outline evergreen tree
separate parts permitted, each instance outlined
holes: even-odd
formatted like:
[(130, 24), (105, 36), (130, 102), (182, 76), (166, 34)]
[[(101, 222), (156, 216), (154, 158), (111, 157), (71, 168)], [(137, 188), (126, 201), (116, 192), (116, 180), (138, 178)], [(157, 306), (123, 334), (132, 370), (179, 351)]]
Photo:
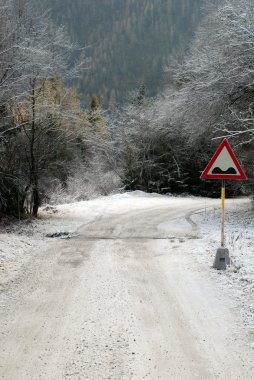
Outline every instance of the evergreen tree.
[(94, 94), (92, 96), (88, 118), (91, 127), (93, 131), (93, 132), (98, 133), (102, 138), (106, 137), (106, 123), (101, 113), (101, 109), (100, 104), (98, 97)]
[[(138, 83), (146, 83), (148, 96), (153, 96), (163, 89), (165, 82), (165, 76), (163, 68), (169, 64), (170, 57), (179, 51), (185, 50), (202, 16), (202, 9), (208, 0), (185, 0), (181, 1), (171, 0), (108, 0), (91, 2), (90, 0), (42, 0), (52, 9), (53, 15), (61, 25), (65, 25), (71, 33), (74, 41), (78, 41), (81, 46), (89, 46), (85, 53), (90, 59), (90, 69), (84, 71), (79, 83), (80, 90), (85, 93), (99, 93), (102, 105), (107, 106), (112, 104), (112, 91), (117, 102), (121, 104), (125, 101), (129, 93), (135, 89)], [(213, 4), (219, 0), (209, 0)]]
[(90, 104), (91, 110), (92, 112), (97, 111), (100, 107), (100, 103), (98, 97), (94, 94), (92, 95), (91, 106)]

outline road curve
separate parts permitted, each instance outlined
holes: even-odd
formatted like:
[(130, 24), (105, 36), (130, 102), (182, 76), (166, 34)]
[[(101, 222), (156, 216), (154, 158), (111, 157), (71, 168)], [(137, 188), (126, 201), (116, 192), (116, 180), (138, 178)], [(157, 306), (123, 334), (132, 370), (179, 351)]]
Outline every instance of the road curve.
[(122, 213), (108, 213), (104, 211), (79, 229), (77, 237), (64, 241), (56, 241), (50, 250), (34, 256), (15, 296), (7, 302), (0, 315), (0, 380), (84, 380), (139, 380), (143, 379), (154, 380), (231, 379), (253, 379), (252, 351), (248, 348), (244, 330), (239, 329), (239, 320), (229, 301), (224, 297), (191, 253), (193, 239), (198, 238), (198, 230), (190, 219), (191, 213), (203, 207), (203, 201), (191, 201), (189, 206), (179, 204), (173, 207), (169, 203), (166, 207), (154, 206)]

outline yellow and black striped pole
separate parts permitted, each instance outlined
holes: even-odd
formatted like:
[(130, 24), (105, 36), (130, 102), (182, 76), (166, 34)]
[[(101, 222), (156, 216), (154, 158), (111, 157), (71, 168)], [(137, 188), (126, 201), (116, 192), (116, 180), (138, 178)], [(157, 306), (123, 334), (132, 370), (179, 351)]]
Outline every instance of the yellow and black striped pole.
[(222, 208), (221, 213), (221, 247), (224, 247), (225, 243), (225, 234), (224, 230), (225, 218), (225, 181), (223, 178), (222, 182), (221, 193), (221, 204)]

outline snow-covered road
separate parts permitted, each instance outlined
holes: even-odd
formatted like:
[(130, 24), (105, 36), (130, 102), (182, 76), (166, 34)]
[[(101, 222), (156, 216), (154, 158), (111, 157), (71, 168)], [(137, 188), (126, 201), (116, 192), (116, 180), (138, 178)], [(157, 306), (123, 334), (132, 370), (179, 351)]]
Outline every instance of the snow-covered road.
[[(241, 379), (246, 380), (254, 378), (253, 351), (249, 343), (248, 331), (241, 326), (241, 317), (231, 298), (204, 268), (204, 264), (192, 253), (199, 234), (199, 227), (193, 222), (192, 213), (204, 209), (204, 199), (187, 198), (117, 196), (100, 200), (59, 207), (60, 213), (55, 218), (65, 220), (65, 225), (76, 223), (79, 228), (76, 237), (69, 240), (56, 240), (37, 248), (26, 265), (22, 275), (15, 279), (15, 293), (10, 286), (2, 304), (0, 319), (0, 378), (6, 380), (84, 380), (142, 380)], [(206, 200), (205, 207), (219, 206), (217, 200)]]

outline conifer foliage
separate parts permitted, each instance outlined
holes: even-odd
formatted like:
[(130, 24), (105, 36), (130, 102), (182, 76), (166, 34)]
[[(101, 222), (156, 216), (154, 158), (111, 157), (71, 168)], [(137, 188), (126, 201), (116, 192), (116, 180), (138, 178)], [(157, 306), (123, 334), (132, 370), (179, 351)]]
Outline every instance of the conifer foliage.
[(43, 0), (51, 8), (55, 20), (67, 26), (73, 39), (78, 41), (81, 47), (86, 47), (86, 53), (90, 60), (88, 64), (89, 70), (84, 71), (78, 86), (82, 92), (89, 94), (95, 93), (99, 95), (103, 106), (114, 106), (117, 102), (122, 104), (126, 101), (128, 92), (132, 91), (143, 83), (146, 85), (148, 96), (154, 96), (164, 87), (164, 70), (172, 53), (186, 48), (202, 15), (202, 8), (206, 0), (95, 0)]

